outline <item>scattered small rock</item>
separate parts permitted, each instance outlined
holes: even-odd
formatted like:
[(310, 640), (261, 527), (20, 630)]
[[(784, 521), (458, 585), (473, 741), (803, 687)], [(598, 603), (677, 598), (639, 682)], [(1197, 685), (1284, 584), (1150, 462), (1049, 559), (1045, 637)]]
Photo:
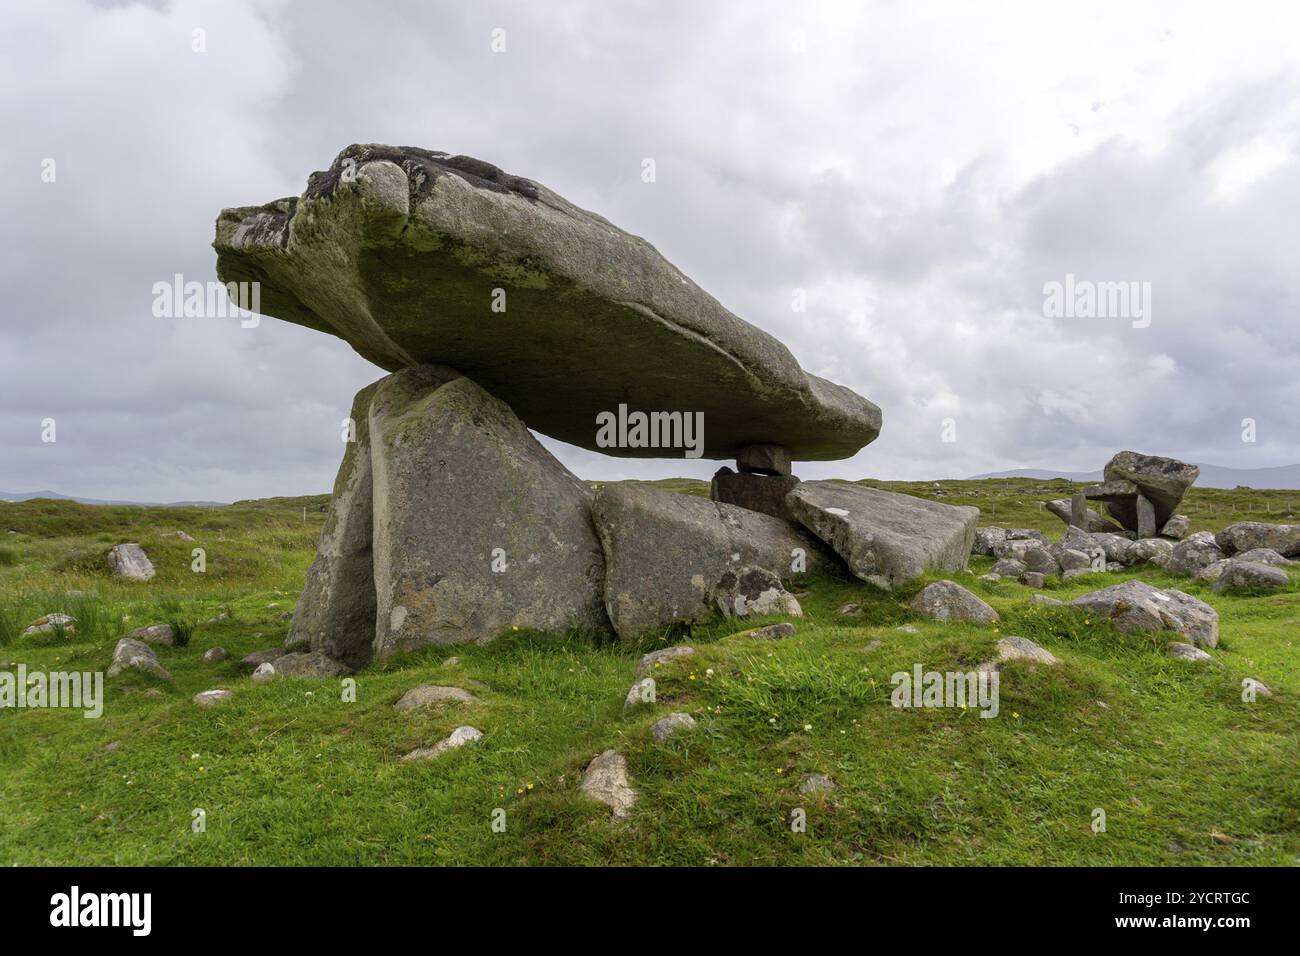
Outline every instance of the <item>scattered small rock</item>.
[(321, 678), (342, 676), (352, 673), (350, 668), (320, 652), (296, 653), (285, 654), (271, 663), (276, 673), (287, 676), (311, 678)]
[(919, 633), (919, 629), (910, 624), (904, 624), (895, 628), (895, 630), (903, 633), (914, 634)]
[(1020, 583), (1026, 587), (1037, 588), (1041, 588), (1045, 586), (1046, 581), (1045, 574), (1041, 572), (1031, 571), (1027, 571), (1020, 577)]
[(22, 632), (21, 636), (29, 636), (39, 634), (53, 633), (62, 628), (65, 633), (76, 633), (76, 619), (67, 614), (55, 612), (38, 618)]
[(626, 713), (643, 704), (653, 704), (656, 699), (656, 684), (653, 678), (647, 677), (634, 683), (626, 694), (623, 710)]
[(442, 666), (445, 667), (456, 667), (460, 665), (460, 658), (457, 656), (452, 656), (443, 661)]
[(163, 667), (154, 651), (146, 644), (138, 640), (124, 637), (117, 642), (110, 665), (106, 672), (108, 677), (113, 677), (129, 669), (139, 670), (168, 681), (172, 680), (172, 675)]
[(802, 794), (812, 794), (829, 792), (836, 789), (837, 785), (833, 779), (826, 775), (818, 773), (804, 775), (798, 787), (798, 792)]
[(836, 614), (843, 616), (859, 613), (861, 610), (861, 605), (857, 603), (846, 603), (837, 609)]
[(430, 748), (418, 748), (406, 754), (400, 758), (402, 762), (422, 761), (436, 758), (449, 751), (463, 746), (468, 743), (480, 740), (484, 734), (472, 726), (464, 725), (458, 727), (447, 737)]
[(479, 698), (459, 687), (425, 684), (408, 690), (393, 706), (399, 710), (410, 710), (448, 701), (471, 705), (480, 703)]
[(252, 671), (264, 663), (272, 663), (279, 658), (285, 655), (285, 651), (281, 646), (251, 653), (240, 660), (239, 665), (242, 670)]
[(276, 673), (275, 667), (269, 662), (265, 662), (258, 665), (251, 675), (252, 681), (258, 683), (266, 683), (273, 679)]
[(1035, 606), (1061, 606), (1065, 603), (1058, 599), (1042, 594), (1035, 594), (1030, 596), (1029, 600), (1029, 604)]
[(677, 659), (689, 656), (695, 653), (693, 646), (677, 645), (655, 650), (643, 656), (638, 663), (635, 670), (635, 677), (640, 678), (645, 676), (657, 668)]
[(1253, 690), (1255, 696), (1272, 697), (1272, 691), (1262, 682), (1252, 677), (1247, 677), (1242, 680), (1242, 685), (1243, 691), (1248, 690)]
[(910, 608), (928, 618), (940, 621), (968, 621), (985, 624), (990, 624), (1000, 620), (993, 608), (968, 590), (952, 581), (942, 580), (928, 585), (912, 600)]
[(213, 689), (201, 692), (193, 696), (192, 701), (197, 705), (204, 708), (210, 708), (215, 706), (219, 703), (233, 697), (233, 693), (225, 689)]
[(148, 643), (166, 646), (175, 646), (175, 632), (171, 625), (164, 623), (158, 623), (135, 629), (125, 636)]
[(1048, 651), (1027, 638), (1014, 635), (1010, 635), (1001, 639), (996, 643), (997, 657), (997, 662), (1012, 661), (1022, 661), (1052, 666), (1059, 664), (1059, 660)]
[(652, 735), (657, 742), (662, 742), (679, 731), (692, 729), (696, 726), (696, 722), (689, 714), (677, 712), (670, 714), (654, 723), (651, 728)]
[(996, 562), (991, 569), (989, 573), (1017, 579), (1026, 572), (1027, 568), (1023, 562), (1012, 558), (1003, 558)]
[(614, 818), (618, 819), (627, 818), (636, 802), (637, 794), (630, 784), (626, 758), (613, 749), (603, 752), (591, 761), (586, 769), (579, 787), (580, 791), (610, 807)]
[(780, 639), (794, 635), (796, 630), (793, 624), (786, 622), (782, 622), (755, 629), (747, 632), (747, 637), (766, 639)]
[(864, 652), (870, 652), (884, 645), (880, 639), (874, 639), (862, 648)]
[(1214, 661), (1214, 657), (1192, 644), (1181, 642), (1171, 642), (1168, 646), (1168, 651), (1172, 657), (1179, 659), (1201, 663)]
[(227, 651), (222, 647), (216, 646), (207, 650), (202, 657), (202, 661), (206, 663), (216, 663), (228, 659), (229, 655)]

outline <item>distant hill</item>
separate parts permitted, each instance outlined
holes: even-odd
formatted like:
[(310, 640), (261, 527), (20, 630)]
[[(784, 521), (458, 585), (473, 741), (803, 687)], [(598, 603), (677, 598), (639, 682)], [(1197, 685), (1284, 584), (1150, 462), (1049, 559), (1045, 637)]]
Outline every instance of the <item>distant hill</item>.
[[(1300, 489), (1300, 464), (1252, 469), (1240, 469), (1200, 463), (1200, 475), (1195, 485), (1201, 487), (1231, 489), (1241, 486), (1258, 489), (1270, 489), (1287, 490)], [(1018, 469), (1009, 471), (975, 475), (971, 480), (998, 478), (1020, 478), (1043, 479), (1062, 478), (1077, 482), (1098, 482), (1102, 480), (1102, 471), (1086, 472), (1055, 471), (1040, 469)]]
[(224, 502), (208, 501), (149, 502), (95, 499), (64, 495), (48, 490), (33, 492), (15, 493), (0, 491), (0, 501), (18, 502), (36, 499), (48, 499), (70, 501), (88, 505), (105, 505), (124, 506), (133, 505), (155, 507), (203, 507), (224, 505)]

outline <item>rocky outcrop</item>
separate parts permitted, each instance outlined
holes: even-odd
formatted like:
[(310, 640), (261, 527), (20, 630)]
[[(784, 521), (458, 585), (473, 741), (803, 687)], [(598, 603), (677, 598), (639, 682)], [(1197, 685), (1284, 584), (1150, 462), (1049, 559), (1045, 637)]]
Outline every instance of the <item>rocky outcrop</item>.
[(773, 337), (736, 317), (663, 258), (649, 243), (566, 201), (545, 187), (476, 159), (412, 147), (353, 145), (342, 151), (328, 170), (312, 174), (301, 197), (222, 211), (216, 227), (217, 274), (223, 282), (259, 281), (260, 312), (341, 337), (367, 359), (388, 370), (438, 362), (462, 370), (541, 433), (593, 450), (633, 457), (663, 457), (665, 449), (648, 445), (611, 448), (599, 444), (596, 416), (616, 411), (634, 395), (636, 410), (702, 413), (707, 424), (700, 451), (705, 458), (730, 459), (749, 446), (775, 443), (798, 461), (848, 458), (880, 433), (879, 408), (845, 388), (804, 372), (787, 348)]
[(957, 571), (965, 568), (972, 549), (979, 512), (978, 508), (953, 506), (854, 484), (826, 481), (801, 482), (786, 498), (796, 518), (838, 553), (855, 576), (888, 590), (916, 579), (927, 571)]

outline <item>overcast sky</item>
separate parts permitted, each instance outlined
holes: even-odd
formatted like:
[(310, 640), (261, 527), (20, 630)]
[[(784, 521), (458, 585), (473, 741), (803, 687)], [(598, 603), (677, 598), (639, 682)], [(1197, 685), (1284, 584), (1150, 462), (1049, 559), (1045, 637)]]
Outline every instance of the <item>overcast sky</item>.
[[(175, 275), (214, 280), (213, 224), (219, 209), (301, 193), (307, 177), (352, 142), (384, 142), (472, 155), (539, 182), (647, 240), (735, 313), (783, 340), (807, 370), (848, 385), (883, 408), (882, 436), (850, 461), (801, 465), (802, 477), (943, 478), (1025, 466), (1091, 471), (1121, 447), (1243, 468), (1300, 462), (1300, 4), (861, 3), (359, 2), (19, 2), (6, 2), (0, 41), (0, 194), (8, 239), (0, 266), (0, 489), (139, 500), (230, 499), (328, 491), (341, 453), (339, 425), (356, 390), (383, 374), (338, 339), (270, 319), (249, 330), (230, 320), (154, 318), (152, 286)], [(1046, 317), (1043, 287), (1070, 274), (1082, 280), (1150, 282), (1150, 320)], [(718, 462), (617, 460), (547, 441), (581, 478), (708, 476)], [(793, 289), (807, 290), (807, 312), (792, 311)], [(1242, 419), (1255, 420), (1257, 442), (1242, 442)], [(643, 158), (656, 161), (656, 182), (640, 179)], [(57, 441), (42, 442), (42, 420), (53, 418)], [(504, 29), (506, 52), (492, 52), (493, 30)]]

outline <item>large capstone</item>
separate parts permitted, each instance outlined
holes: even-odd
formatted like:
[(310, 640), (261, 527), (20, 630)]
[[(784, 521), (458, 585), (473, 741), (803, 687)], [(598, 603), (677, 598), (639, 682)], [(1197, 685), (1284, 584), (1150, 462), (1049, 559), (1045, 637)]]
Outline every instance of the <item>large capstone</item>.
[(734, 592), (738, 578), (746, 568), (761, 568), (784, 580), (803, 572), (835, 572), (839, 563), (804, 529), (785, 521), (745, 509), (635, 483), (615, 483), (604, 486), (597, 495), (592, 509), (606, 560), (605, 600), (610, 620), (621, 638), (628, 639), (713, 617)]
[(591, 492), (540, 445), (510, 408), (470, 380), (445, 367), (424, 366), (401, 371), (381, 381), (373, 396), (369, 414), (374, 500), (374, 575), (377, 598), (376, 657), (427, 645), (489, 640), (513, 628), (560, 631), (572, 628), (609, 633), (603, 602), (603, 559), (590, 517)]
[(881, 415), (875, 405), (842, 386), (804, 372), (788, 349), (773, 337), (735, 316), (662, 257), (649, 243), (566, 201), (545, 187), (479, 160), (416, 148), (356, 144), (344, 150), (327, 171), (312, 174), (302, 197), (222, 211), (216, 226), (217, 273), (223, 282), (259, 282), (257, 311), (343, 338), (364, 357), (389, 371), (434, 362), (455, 367), (511, 406), (533, 429), (588, 449), (628, 457), (680, 457), (692, 449), (625, 442), (618, 448), (600, 443), (597, 416), (617, 413), (621, 405), (634, 412), (676, 412), (703, 416), (702, 457), (727, 460), (756, 445), (779, 445), (795, 460), (829, 460), (850, 457), (879, 434)]
[(372, 496), (371, 453), (368, 418), (371, 399), (379, 383), (373, 383), (357, 393), (352, 405), (344, 456), (337, 475), (328, 512), (316, 553), (289, 629), (288, 647), (307, 642), (311, 648), (354, 668), (364, 666), (371, 659), (376, 619), (376, 597), (372, 563)]
[(794, 515), (845, 560), (852, 574), (884, 588), (892, 588), (919, 578), (927, 570), (952, 572), (965, 569), (973, 545), (979, 509), (966, 506), (955, 506), (843, 482), (813, 481), (799, 483), (786, 498)]

